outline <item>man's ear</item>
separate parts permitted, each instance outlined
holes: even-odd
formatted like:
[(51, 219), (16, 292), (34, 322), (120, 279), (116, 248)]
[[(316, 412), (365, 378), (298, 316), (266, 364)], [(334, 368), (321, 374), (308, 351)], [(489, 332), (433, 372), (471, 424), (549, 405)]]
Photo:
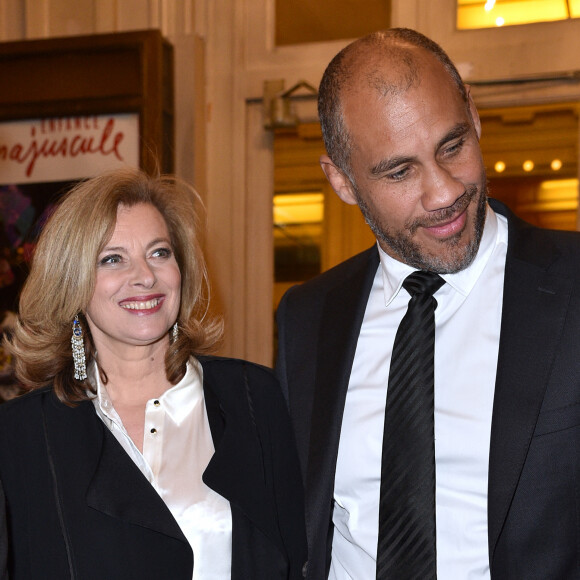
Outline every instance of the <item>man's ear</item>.
[(478, 139), (480, 139), (481, 135), (481, 123), (479, 115), (471, 94), (471, 87), (468, 85), (464, 85), (467, 93), (468, 102), (468, 106), (469, 110)]
[(322, 155), (320, 158), (320, 165), (330, 184), (338, 196), (346, 203), (352, 205), (356, 205), (357, 201), (352, 183), (346, 174), (341, 169), (337, 167), (327, 155)]

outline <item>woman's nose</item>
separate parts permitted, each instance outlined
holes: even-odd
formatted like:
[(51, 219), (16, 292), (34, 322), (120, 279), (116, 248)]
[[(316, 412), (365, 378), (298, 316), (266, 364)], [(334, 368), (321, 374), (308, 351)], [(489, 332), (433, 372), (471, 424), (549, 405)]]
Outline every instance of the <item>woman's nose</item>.
[(141, 285), (148, 288), (152, 287), (155, 283), (156, 277), (153, 269), (145, 259), (133, 262), (131, 274), (131, 283), (134, 285)]

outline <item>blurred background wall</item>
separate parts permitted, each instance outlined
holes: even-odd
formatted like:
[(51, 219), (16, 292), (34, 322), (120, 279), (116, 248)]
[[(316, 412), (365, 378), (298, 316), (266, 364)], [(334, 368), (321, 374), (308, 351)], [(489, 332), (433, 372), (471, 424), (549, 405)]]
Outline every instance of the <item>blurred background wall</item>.
[[(315, 108), (315, 91), (327, 62), (350, 40), (375, 29), (396, 26), (414, 27), (439, 42), (455, 60), (465, 80), (471, 83), (484, 126), (482, 145), (493, 191), (528, 219), (550, 227), (577, 229), (578, 182), (578, 104), (580, 100), (580, 25), (573, 2), (563, 2), (563, 19), (510, 25), (516, 3), (523, 13), (531, 14), (525, 1), (478, 2), (473, 0), (333, 0), (129, 0), (0, 0), (0, 41), (39, 39), (158, 28), (175, 49), (175, 172), (197, 187), (207, 207), (206, 251), (212, 276), (215, 307), (226, 316), (226, 337), (221, 353), (272, 364), (275, 347), (273, 314), (278, 298), (285, 289), (373, 243), (357, 213), (341, 206), (325, 184), (317, 162), (322, 149)], [(482, 28), (468, 28), (470, 13), (481, 15)], [(274, 195), (277, 200), (273, 221)]]

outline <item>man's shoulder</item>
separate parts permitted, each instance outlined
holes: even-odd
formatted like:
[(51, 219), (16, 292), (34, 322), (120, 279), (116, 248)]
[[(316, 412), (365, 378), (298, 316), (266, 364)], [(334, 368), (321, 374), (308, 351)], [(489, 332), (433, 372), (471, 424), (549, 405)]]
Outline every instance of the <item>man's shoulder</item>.
[(237, 417), (236, 423), (244, 422), (248, 417), (248, 408), (254, 416), (253, 420), (258, 420), (265, 424), (273, 417), (280, 419), (280, 415), (288, 413), (279, 382), (273, 369), (250, 361), (234, 358), (205, 355), (197, 357), (202, 366), (204, 378), (203, 384), (207, 402), (208, 390), (217, 401), (221, 409), (232, 417)]
[(564, 257), (568, 256), (575, 259), (580, 255), (580, 232), (576, 231), (558, 230), (539, 227), (523, 220), (517, 216), (502, 203), (494, 199), (490, 199), (490, 204), (493, 210), (507, 218), (508, 222), (509, 234), (508, 242), (511, 255), (525, 259), (532, 256), (535, 262), (544, 267), (550, 266), (555, 257)]
[(289, 292), (297, 297), (302, 296), (311, 298), (319, 294), (324, 294), (333, 289), (353, 281), (359, 281), (372, 271), (374, 273), (379, 264), (379, 257), (376, 245), (346, 260), (302, 284), (293, 287)]

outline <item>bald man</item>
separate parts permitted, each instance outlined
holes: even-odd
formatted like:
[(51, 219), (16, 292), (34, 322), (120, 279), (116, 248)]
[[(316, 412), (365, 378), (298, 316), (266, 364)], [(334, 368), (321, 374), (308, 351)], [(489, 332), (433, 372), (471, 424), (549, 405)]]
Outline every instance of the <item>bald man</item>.
[[(278, 310), (279, 349), (277, 371), (290, 406), (305, 482), (309, 561), (304, 577), (316, 580), (436, 578), (454, 580), (512, 579), (565, 580), (580, 576), (580, 234), (542, 230), (521, 221), (502, 204), (487, 197), (486, 175), (479, 143), (481, 125), (470, 92), (445, 52), (431, 40), (410, 29), (392, 29), (359, 39), (342, 50), (327, 67), (320, 86), (319, 112), (327, 154), (321, 157), (321, 167), (337, 195), (347, 204), (357, 204), (377, 239), (376, 245), (307, 283), (287, 291)], [(434, 396), (434, 562), (420, 572), (394, 567), (395, 572), (378, 571), (376, 561), (391, 557), (378, 550), (381, 479), (383, 444), (407, 451), (397, 431), (385, 433), (385, 409), (389, 399), (388, 384), (395, 334), (411, 299), (402, 282), (415, 271), (442, 276), (444, 282), (435, 293)], [(408, 536), (404, 555), (412, 567), (417, 545)], [(408, 525), (405, 516), (388, 528)]]

